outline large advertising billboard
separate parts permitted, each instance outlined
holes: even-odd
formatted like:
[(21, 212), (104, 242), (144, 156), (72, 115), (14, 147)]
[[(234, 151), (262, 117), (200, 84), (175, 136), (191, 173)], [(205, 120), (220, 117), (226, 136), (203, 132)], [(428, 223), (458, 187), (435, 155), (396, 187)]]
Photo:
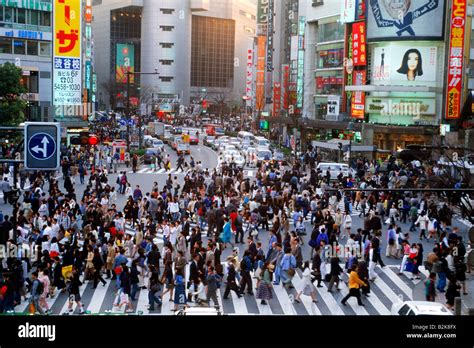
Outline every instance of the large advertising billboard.
[(445, 0), (370, 0), (367, 6), (367, 39), (371, 41), (394, 40), (442, 40), (444, 36), (444, 22)]
[(407, 45), (388, 45), (380, 47), (376, 47), (373, 52), (373, 63), (372, 76), (373, 84), (378, 85), (395, 85), (418, 86), (433, 86), (436, 84), (437, 70), (437, 47), (420, 46), (415, 44)]
[(61, 0), (54, 0), (53, 16), (54, 20), (53, 27), (53, 106), (76, 105), (82, 105), (82, 55), (81, 37), (82, 29), (82, 0), (69, 0), (67, 3)]
[[(116, 56), (116, 83), (127, 83), (127, 73), (129, 72), (133, 73), (135, 69), (135, 50), (134, 45), (130, 44), (116, 44), (117, 51)], [(132, 73), (130, 76), (130, 83), (134, 83), (134, 76)]]
[(463, 72), (464, 46), (466, 24), (467, 0), (452, 0), (452, 12), (450, 26), (450, 41), (448, 60), (447, 94), (446, 119), (456, 119), (460, 117), (461, 111), (462, 81)]
[(263, 111), (265, 104), (265, 71), (266, 45), (266, 41), (267, 37), (262, 35), (257, 37), (257, 56), (256, 89), (256, 109), (259, 111)]

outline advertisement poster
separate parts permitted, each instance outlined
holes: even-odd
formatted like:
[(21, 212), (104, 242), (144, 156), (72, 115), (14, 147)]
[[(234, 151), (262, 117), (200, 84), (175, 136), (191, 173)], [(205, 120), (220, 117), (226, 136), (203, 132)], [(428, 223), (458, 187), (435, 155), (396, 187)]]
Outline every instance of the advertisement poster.
[(82, 0), (71, 0), (66, 3), (61, 0), (54, 0), (54, 15), (53, 32), (54, 36), (53, 45), (53, 105), (57, 106), (70, 105), (82, 105), (82, 60), (81, 56), (82, 50), (81, 44), (82, 22)]
[(246, 74), (247, 72), (246, 85), (246, 104), (249, 108), (252, 104), (252, 99), (253, 95), (252, 91), (253, 91), (252, 87), (253, 81), (253, 73), (254, 69), (253, 64), (253, 41), (250, 41), (249, 46), (247, 52), (247, 69)]
[(465, 26), (467, 7), (467, 0), (452, 0), (452, 13), (450, 29), (450, 40), (448, 62), (448, 67), (446, 109), (446, 119), (456, 119), (460, 117), (461, 111), (462, 82), (463, 70), (463, 60), (465, 33)]
[(366, 35), (365, 28), (366, 30), (365, 22), (358, 22), (352, 24), (352, 48), (353, 58), (352, 56), (354, 66), (365, 66), (367, 63), (366, 40)]
[(409, 86), (432, 85), (436, 82), (437, 70), (437, 47), (421, 47), (414, 44), (412, 45), (389, 45), (382, 47), (375, 47), (373, 54), (373, 74), (372, 78), (375, 85), (405, 85)]
[(282, 66), (283, 74), (282, 80), (283, 90), (283, 108), (284, 110), (288, 110), (289, 106), (289, 93), (290, 73), (290, 65), (286, 64)]
[(265, 74), (266, 42), (266, 36), (260, 35), (262, 36), (258, 36), (257, 43), (258, 47), (257, 52), (257, 70), (256, 75), (257, 73), (256, 80), (256, 109), (259, 111), (263, 111), (265, 104)]
[[(365, 115), (365, 93), (361, 91), (356, 91), (352, 93), (351, 104), (351, 114), (353, 118), (360, 119), (364, 119)], [(365, 70), (361, 71), (355, 71), (353, 74), (353, 85), (356, 85), (360, 86), (366, 84), (366, 75), (367, 75)]]
[[(135, 72), (135, 49), (133, 45), (129, 44), (117, 44), (116, 67), (116, 83), (127, 83), (127, 72)], [(130, 83), (134, 83), (134, 76), (132, 73), (130, 76)]]
[(376, 41), (379, 40), (425, 40), (429, 39), (436, 40), (442, 40), (444, 31), (443, 25), (433, 25), (433, 23), (443, 23), (446, 0), (368, 0), (366, 5), (367, 9), (367, 39)]
[(281, 84), (279, 83), (274, 83), (273, 94), (273, 115), (274, 117), (278, 117), (280, 113), (281, 109)]

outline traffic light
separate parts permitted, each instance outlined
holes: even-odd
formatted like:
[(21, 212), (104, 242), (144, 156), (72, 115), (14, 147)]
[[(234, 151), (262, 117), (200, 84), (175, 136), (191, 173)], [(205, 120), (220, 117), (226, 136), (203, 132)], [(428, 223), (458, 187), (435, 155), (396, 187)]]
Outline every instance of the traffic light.
[(91, 132), (81, 132), (78, 136), (72, 137), (70, 141), (72, 145), (89, 146), (87, 145), (95, 146), (99, 143), (99, 139), (96, 135), (92, 134), (89, 133)]

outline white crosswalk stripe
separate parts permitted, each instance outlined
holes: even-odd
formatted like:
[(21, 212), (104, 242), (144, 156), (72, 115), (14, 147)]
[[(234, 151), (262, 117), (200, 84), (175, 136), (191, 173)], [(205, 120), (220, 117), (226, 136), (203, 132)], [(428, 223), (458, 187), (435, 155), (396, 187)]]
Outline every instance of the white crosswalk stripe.
[[(267, 305), (262, 305), (259, 300), (247, 294), (240, 298), (232, 290), (227, 300), (222, 300), (222, 296), (225, 289), (224, 283), (218, 293), (219, 304), (222, 308), (233, 309), (228, 313), (224, 311), (225, 314), (234, 315), (273, 315), (277, 314), (292, 315), (304, 313), (311, 315), (329, 314), (334, 315), (344, 315), (346, 311), (339, 300), (348, 293), (347, 286), (342, 280), (339, 285), (341, 289), (338, 297), (333, 287), (333, 293), (327, 292), (327, 284), (323, 282), (323, 288), (317, 288), (317, 295), (318, 303), (313, 303), (310, 296), (301, 295), (301, 304), (294, 303), (282, 285), (273, 286), (274, 297)], [(405, 275), (395, 274), (388, 266), (383, 269), (377, 266), (377, 272), (387, 275), (390, 279), (389, 283), (385, 282), (386, 277), (378, 277), (372, 284), (378, 291), (371, 291), (369, 298), (363, 298), (364, 307), (358, 306), (355, 298), (350, 298), (347, 302), (347, 308), (352, 310), (356, 315), (389, 315), (392, 304), (400, 300), (398, 294), (403, 293), (411, 299), (411, 286), (415, 287), (415, 282), (402, 280)], [(91, 289), (91, 282), (87, 281), (81, 286), (80, 291), (86, 306), (87, 311), (93, 314), (100, 314), (101, 309), (108, 308), (114, 313), (120, 314), (124, 311), (114, 311), (111, 304), (115, 297), (115, 280), (106, 279), (106, 287), (99, 283), (96, 289)], [(169, 293), (164, 296), (163, 303), (160, 310), (151, 313), (147, 310), (148, 300), (148, 289), (141, 289), (133, 306), (136, 313), (146, 315), (173, 315), (174, 304), (170, 299)], [(56, 301), (61, 301), (54, 307), (62, 309), (53, 315), (60, 315), (66, 311), (68, 303), (63, 296), (57, 296), (52, 299), (48, 299), (48, 303), (52, 308)], [(303, 289), (303, 280), (298, 271), (293, 279), (293, 284), (298, 292)], [(28, 301), (24, 301), (15, 308), (15, 312), (25, 312), (28, 308)], [(256, 279), (252, 278), (255, 295), (256, 293)], [(187, 275), (189, 271), (189, 265), (186, 270)], [(196, 306), (193, 302), (189, 306)], [(380, 297), (381, 292), (384, 296)]]
[[(162, 175), (166, 174), (166, 175), (170, 174), (177, 175), (185, 175), (187, 174), (189, 170), (185, 170), (174, 168), (169, 169), (171, 170), (167, 170), (164, 168), (159, 169), (154, 171), (151, 167), (147, 166), (139, 169), (136, 173), (137, 174), (158, 175)], [(131, 170), (126, 173), (128, 174), (133, 174), (135, 173)]]

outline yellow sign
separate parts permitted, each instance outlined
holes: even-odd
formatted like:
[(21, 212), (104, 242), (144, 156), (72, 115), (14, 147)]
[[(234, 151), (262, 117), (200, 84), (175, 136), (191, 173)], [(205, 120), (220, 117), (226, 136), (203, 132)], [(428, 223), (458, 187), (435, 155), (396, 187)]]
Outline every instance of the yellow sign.
[(81, 24), (82, 4), (82, 0), (54, 0), (54, 28), (53, 32), (54, 36), (54, 56), (56, 57), (81, 58)]

